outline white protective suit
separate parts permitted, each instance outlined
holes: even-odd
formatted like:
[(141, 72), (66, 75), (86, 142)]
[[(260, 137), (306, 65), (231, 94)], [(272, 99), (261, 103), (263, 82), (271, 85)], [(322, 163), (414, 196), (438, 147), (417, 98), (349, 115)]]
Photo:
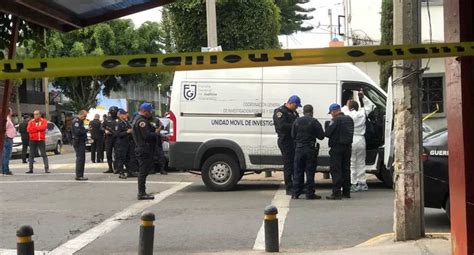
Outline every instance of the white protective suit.
[(350, 170), (351, 168), (351, 184), (355, 185), (359, 183), (362, 184), (366, 184), (365, 162), (366, 156), (366, 143), (364, 135), (366, 129), (365, 120), (366, 122), (365, 109), (361, 107), (358, 112), (354, 110), (350, 111), (346, 105), (342, 109), (343, 113), (349, 116), (353, 119), (354, 123), (354, 134), (352, 146), (351, 163)]

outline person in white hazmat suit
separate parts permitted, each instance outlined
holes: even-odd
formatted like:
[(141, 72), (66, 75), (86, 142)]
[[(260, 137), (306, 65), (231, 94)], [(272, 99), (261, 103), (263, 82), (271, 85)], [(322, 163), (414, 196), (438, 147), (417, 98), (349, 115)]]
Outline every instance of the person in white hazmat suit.
[(357, 102), (350, 99), (342, 109), (343, 113), (349, 116), (353, 119), (354, 123), (354, 134), (352, 146), (351, 163), (350, 170), (351, 168), (351, 192), (367, 191), (368, 187), (366, 181), (365, 163), (366, 157), (366, 142), (364, 137), (366, 128), (366, 117), (364, 108), (359, 109), (359, 105)]

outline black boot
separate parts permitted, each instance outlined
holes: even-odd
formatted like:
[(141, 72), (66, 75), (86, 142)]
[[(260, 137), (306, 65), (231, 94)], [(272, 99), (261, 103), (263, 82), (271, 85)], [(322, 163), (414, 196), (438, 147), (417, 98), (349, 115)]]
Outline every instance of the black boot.
[(163, 169), (163, 170), (160, 171), (160, 174), (163, 175), (168, 175), (168, 172), (167, 171)]
[(305, 198), (307, 199), (305, 200), (318, 200), (322, 198), (321, 196), (314, 194), (307, 194)]
[(154, 196), (146, 193), (141, 193), (143, 194), (138, 194), (137, 197), (138, 200), (153, 200), (154, 198)]
[(126, 177), (125, 173), (120, 173), (119, 178), (122, 179), (127, 179), (127, 175)]
[(334, 193), (329, 196), (326, 196), (326, 199), (329, 200), (342, 200), (342, 197), (340, 193), (338, 194), (334, 194)]

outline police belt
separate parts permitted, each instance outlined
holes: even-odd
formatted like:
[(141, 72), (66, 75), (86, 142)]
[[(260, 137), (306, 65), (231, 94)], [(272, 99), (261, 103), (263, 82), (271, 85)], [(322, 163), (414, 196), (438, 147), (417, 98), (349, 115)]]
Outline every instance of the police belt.
[(296, 147), (301, 147), (308, 146), (312, 148), (319, 148), (319, 144), (314, 142), (296, 142)]

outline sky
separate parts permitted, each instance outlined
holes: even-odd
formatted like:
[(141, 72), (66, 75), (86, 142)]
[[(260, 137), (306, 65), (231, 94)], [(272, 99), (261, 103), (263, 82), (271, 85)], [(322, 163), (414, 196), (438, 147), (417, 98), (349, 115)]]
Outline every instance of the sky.
[[(283, 48), (310, 48), (327, 47), (331, 38), (330, 35), (328, 9), (332, 10), (333, 29), (335, 30), (338, 21), (338, 15), (343, 15), (343, 8), (342, 4), (343, 0), (311, 0), (311, 1), (301, 6), (317, 9), (313, 12), (309, 14), (314, 17), (312, 20), (306, 21), (306, 24), (312, 25), (315, 28), (311, 31), (302, 33), (298, 33), (288, 36), (279, 36), (280, 42)], [(161, 22), (161, 8), (159, 7), (124, 17), (127, 18), (132, 19), (136, 26), (138, 26), (147, 21), (152, 21)]]

